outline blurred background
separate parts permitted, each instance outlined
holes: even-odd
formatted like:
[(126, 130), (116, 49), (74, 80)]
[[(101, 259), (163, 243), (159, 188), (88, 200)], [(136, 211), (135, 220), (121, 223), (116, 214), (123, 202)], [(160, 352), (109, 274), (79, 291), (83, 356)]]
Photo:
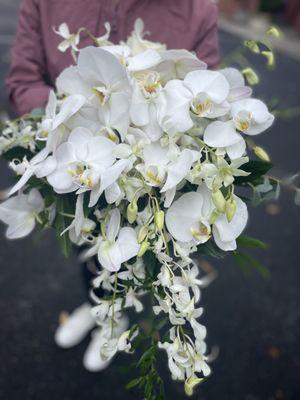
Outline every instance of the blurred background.
[[(212, 366), (213, 374), (194, 396), (200, 400), (300, 400), (300, 352), (299, 243), (299, 209), (294, 205), (293, 194), (283, 190), (279, 200), (250, 210), (251, 217), (247, 232), (269, 243), (268, 251), (255, 253), (271, 273), (264, 278), (255, 270), (245, 273), (238, 268), (230, 257), (220, 262), (206, 261), (206, 268), (216, 268), (219, 277), (203, 294), (202, 302), (206, 309), (203, 321), (208, 326), (208, 344), (220, 346), (220, 355)], [(4, 239), (4, 228), (0, 226), (0, 316), (1, 320), (0, 339), (0, 400), (29, 400), (139, 399), (137, 393), (125, 391), (124, 385), (133, 375), (128, 367), (132, 359), (119, 355), (110, 368), (101, 373), (91, 374), (82, 368), (82, 356), (89, 339), (74, 349), (63, 351), (55, 346), (53, 336), (61, 311), (70, 312), (85, 300), (85, 293), (80, 279), (79, 268), (75, 259), (65, 260), (60, 254), (52, 232), (17, 242), (9, 242)], [(276, 70), (267, 71), (264, 60), (250, 55), (249, 60), (260, 76), (261, 82), (254, 93), (279, 110), (277, 122), (273, 129), (259, 138), (259, 144), (268, 150), (277, 169), (273, 172), (281, 176), (288, 176), (299, 171), (300, 123), (300, 0), (219, 0), (221, 53), (227, 57), (227, 63), (235, 63), (235, 56), (245, 38), (260, 39), (272, 22), (280, 27), (284, 35), (273, 44), (277, 54)], [(0, 112), (3, 119), (9, 110), (3, 82), (9, 63), (9, 48), (13, 44), (19, 0), (0, 0)], [(184, 399), (181, 385), (171, 384), (166, 366), (166, 356), (161, 354), (160, 369), (167, 382), (167, 398)], [(9, 172), (2, 161), (0, 165), (0, 191), (10, 184)]]

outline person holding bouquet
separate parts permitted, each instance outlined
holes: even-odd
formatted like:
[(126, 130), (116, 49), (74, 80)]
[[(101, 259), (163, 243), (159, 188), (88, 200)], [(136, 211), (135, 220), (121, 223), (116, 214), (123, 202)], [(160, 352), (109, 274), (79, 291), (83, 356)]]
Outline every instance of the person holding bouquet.
[[(217, 24), (217, 7), (212, 0), (68, 0), (62, 2), (57, 0), (21, 0), (19, 20), (15, 44), (12, 49), (10, 70), (6, 82), (10, 101), (16, 113), (22, 115), (38, 108), (44, 108), (47, 103), (50, 91), (54, 86), (56, 79), (63, 70), (74, 62), (70, 51), (62, 52), (58, 50), (60, 39), (55, 30), (65, 21), (72, 32), (76, 32), (82, 27), (88, 28), (80, 36), (82, 48), (92, 43), (91, 36), (98, 37), (104, 34), (104, 25), (107, 21), (110, 25), (110, 40), (115, 43), (126, 39), (130, 33), (137, 18), (142, 18), (150, 40), (165, 43), (168, 47), (195, 51), (198, 57), (207, 64), (210, 69), (217, 68), (219, 61), (219, 54)], [(95, 325), (94, 319), (91, 314), (91, 306), (87, 302), (74, 311), (71, 315), (58, 329), (55, 335), (56, 344), (64, 348), (69, 348), (79, 343)], [(84, 366), (91, 371), (99, 371), (106, 366), (97, 356), (97, 330), (95, 330), (90, 344), (84, 356)], [(86, 281), (91, 280), (91, 276), (84, 267)], [(124, 331), (126, 328), (126, 321), (124, 321)]]

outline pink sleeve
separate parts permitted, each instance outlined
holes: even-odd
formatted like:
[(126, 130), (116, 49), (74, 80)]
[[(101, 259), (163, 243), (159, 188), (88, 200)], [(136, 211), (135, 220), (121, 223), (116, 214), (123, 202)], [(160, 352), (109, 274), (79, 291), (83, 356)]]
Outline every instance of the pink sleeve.
[[(201, 12), (203, 16), (200, 28), (199, 37), (195, 50), (198, 57), (207, 63), (209, 69), (213, 69), (217, 68), (220, 62), (219, 42), (217, 22), (218, 20), (218, 9), (216, 5), (210, 0), (208, 0), (206, 7), (204, 7), (204, 2), (202, 3)], [(203, 14), (203, 9), (205, 8), (205, 13)]]
[(50, 86), (45, 83), (46, 70), (46, 66), (41, 33), (39, 10), (37, 0), (22, 0), (20, 8), (18, 25), (15, 43), (11, 52), (11, 63), (9, 72), (6, 83), (10, 100), (18, 114), (22, 115), (31, 111), (32, 109), (44, 107), (49, 96)]

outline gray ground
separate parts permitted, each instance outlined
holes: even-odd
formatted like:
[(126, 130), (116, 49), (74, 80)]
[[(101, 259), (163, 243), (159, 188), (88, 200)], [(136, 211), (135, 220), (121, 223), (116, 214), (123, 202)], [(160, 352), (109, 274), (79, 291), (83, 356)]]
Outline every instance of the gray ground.
[[(230, 258), (216, 265), (220, 276), (203, 294), (202, 301), (206, 309), (204, 320), (208, 327), (209, 345), (218, 344), (220, 348), (220, 355), (213, 366), (214, 373), (194, 398), (204, 400), (298, 400), (300, 396), (299, 373), (300, 364), (299, 345), (299, 231), (299, 209), (294, 206), (291, 193), (283, 193), (278, 205), (267, 209), (263, 206), (252, 210), (248, 232), (270, 243), (269, 250), (258, 255), (271, 271), (271, 278), (265, 281), (255, 273), (246, 279)], [(58, 349), (53, 342), (53, 335), (61, 308), (70, 311), (86, 299), (76, 259), (67, 261), (60, 256), (53, 234), (49, 231), (42, 236), (15, 242), (5, 241), (1, 226), (0, 269), (0, 314), (1, 318), (0, 341), (0, 400), (50, 400), (138, 399), (137, 393), (126, 393), (123, 388), (131, 373), (123, 374), (122, 367), (127, 367), (131, 358), (119, 357), (110, 368), (102, 373), (90, 374), (83, 369), (81, 359), (88, 340), (76, 348), (66, 351)], [(287, 120), (278, 120), (273, 130), (260, 137), (260, 143), (270, 150), (274, 163), (286, 174), (299, 170), (300, 117)], [(258, 94), (268, 100), (275, 97), (281, 99), (281, 108), (299, 105), (300, 64), (292, 59), (280, 57), (276, 71), (267, 74), (261, 67), (262, 84)], [(14, 5), (18, 1), (0, 0), (0, 106), (5, 106), (5, 96), (2, 85), (7, 66), (7, 50), (14, 27)], [(239, 44), (239, 39), (222, 32), (221, 36), (222, 52), (227, 53)], [(168, 398), (184, 399), (180, 385), (168, 385)], [(0, 189), (7, 187), (11, 178), (2, 162), (0, 168)], [(167, 376), (164, 366), (166, 360), (162, 353), (162, 373)]]

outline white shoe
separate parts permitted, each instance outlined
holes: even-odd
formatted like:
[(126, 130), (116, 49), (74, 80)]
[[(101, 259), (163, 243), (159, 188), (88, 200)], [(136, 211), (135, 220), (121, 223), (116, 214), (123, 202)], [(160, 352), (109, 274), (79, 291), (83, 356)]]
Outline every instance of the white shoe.
[(70, 317), (57, 328), (54, 338), (57, 345), (65, 349), (70, 348), (80, 343), (88, 333), (95, 325), (95, 320), (91, 313), (91, 304), (85, 303), (74, 310)]
[[(103, 361), (100, 356), (100, 348), (102, 344), (103, 340), (102, 328), (98, 328), (92, 332), (92, 337), (90, 342), (85, 352), (83, 359), (83, 367), (90, 372), (98, 372), (103, 370), (110, 364), (112, 360)], [(119, 336), (125, 331), (126, 331), (129, 325), (128, 317), (122, 317), (119, 324), (115, 329), (116, 335)]]

